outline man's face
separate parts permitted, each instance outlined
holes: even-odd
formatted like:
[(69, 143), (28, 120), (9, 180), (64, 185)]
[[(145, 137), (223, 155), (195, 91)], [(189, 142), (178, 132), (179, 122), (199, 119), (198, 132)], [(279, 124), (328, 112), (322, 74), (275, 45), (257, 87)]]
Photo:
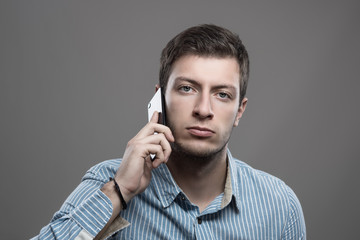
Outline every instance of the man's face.
[(227, 144), (234, 126), (237, 126), (239, 120), (244, 112), (247, 100), (246, 97), (239, 105), (240, 91), (240, 78), (239, 65), (235, 58), (226, 58), (202, 57), (191, 55), (186, 55), (177, 60), (173, 65), (173, 69), (169, 77), (165, 98), (167, 109), (167, 122), (175, 137), (175, 143), (173, 147), (173, 151), (181, 151), (187, 154), (199, 157), (207, 157), (224, 150)]

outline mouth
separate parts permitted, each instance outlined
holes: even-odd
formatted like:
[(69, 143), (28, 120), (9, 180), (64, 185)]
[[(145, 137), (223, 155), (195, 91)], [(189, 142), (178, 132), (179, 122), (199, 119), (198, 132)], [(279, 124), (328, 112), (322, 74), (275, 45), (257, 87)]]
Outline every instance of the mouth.
[(212, 130), (207, 128), (196, 126), (192, 126), (194, 127), (190, 127), (186, 128), (190, 134), (198, 137), (210, 137), (214, 135), (216, 133)]

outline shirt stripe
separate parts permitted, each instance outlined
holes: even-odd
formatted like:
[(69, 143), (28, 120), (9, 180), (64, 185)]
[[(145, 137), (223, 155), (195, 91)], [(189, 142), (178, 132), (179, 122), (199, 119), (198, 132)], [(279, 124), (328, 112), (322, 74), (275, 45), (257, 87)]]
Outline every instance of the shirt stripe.
[[(247, 239), (306, 239), (306, 230), (304, 218), (300, 203), (292, 189), (279, 179), (264, 172), (252, 168), (248, 165), (232, 157), (228, 150), (228, 175), (224, 192), (217, 197), (213, 201), (204, 211), (200, 212), (198, 207), (191, 203), (173, 179), (167, 166), (163, 165), (153, 170), (152, 179), (148, 188), (128, 203), (128, 208), (120, 213), (120, 217), (127, 221), (117, 221), (125, 223), (130, 222), (129, 226), (113, 226), (114, 232), (107, 239)], [(121, 162), (121, 158), (103, 162), (91, 168), (85, 175), (79, 185), (67, 199), (48, 225), (41, 229), (40, 234), (32, 239), (74, 239), (81, 236), (94, 237), (105, 225), (111, 216), (112, 210), (111, 202), (103, 192), (99, 191), (102, 185), (115, 175), (117, 169)]]

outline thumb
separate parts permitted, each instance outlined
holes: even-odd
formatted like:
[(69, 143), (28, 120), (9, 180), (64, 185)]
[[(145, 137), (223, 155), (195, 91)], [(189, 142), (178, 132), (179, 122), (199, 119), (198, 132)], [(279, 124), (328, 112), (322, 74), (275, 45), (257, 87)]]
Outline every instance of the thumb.
[(159, 118), (159, 112), (155, 111), (152, 116), (149, 122), (157, 123)]

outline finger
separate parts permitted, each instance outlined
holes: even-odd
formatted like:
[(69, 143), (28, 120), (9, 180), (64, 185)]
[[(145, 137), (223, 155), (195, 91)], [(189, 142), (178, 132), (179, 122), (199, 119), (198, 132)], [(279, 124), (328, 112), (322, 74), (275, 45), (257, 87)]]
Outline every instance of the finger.
[(151, 170), (158, 167), (159, 166), (163, 163), (160, 159), (156, 158), (153, 160), (152, 161), (150, 156), (149, 156), (145, 158), (145, 164), (147, 168)]
[(156, 168), (162, 164), (162, 163), (166, 163), (167, 162), (163, 162), (159, 159), (155, 159), (152, 163), (152, 167), (155, 168)]
[(155, 132), (159, 133), (163, 133), (168, 141), (173, 142), (175, 141), (175, 139), (170, 128), (164, 125), (158, 124), (157, 123), (154, 127)]
[(166, 137), (168, 141), (173, 142), (175, 141), (175, 139), (169, 127), (168, 127), (164, 125), (153, 122), (152, 121), (152, 120), (157, 119), (154, 115), (153, 116), (148, 124), (143, 127), (134, 138), (140, 138), (138, 139), (144, 138), (155, 133), (163, 133)]
[(151, 171), (153, 167), (151, 157), (149, 156), (144, 159), (145, 161), (145, 163), (144, 163), (147, 168)]
[(161, 146), (162, 145), (156, 144), (148, 144), (144, 145), (145, 149), (146, 149), (145, 156), (142, 157), (145, 159), (147, 158), (151, 155), (149, 154), (154, 154), (156, 156), (154, 160), (160, 160), (161, 162), (165, 162), (165, 159), (163, 150)]
[(171, 146), (169, 142), (166, 138), (164, 134), (160, 133), (159, 134), (148, 136), (148, 137), (143, 139), (145, 145), (145, 140), (146, 142), (146, 143), (157, 144), (161, 146), (164, 154), (164, 158), (167, 160), (169, 157), (171, 153)]
[(159, 112), (155, 111), (154, 112), (149, 122), (157, 123), (159, 118)]

